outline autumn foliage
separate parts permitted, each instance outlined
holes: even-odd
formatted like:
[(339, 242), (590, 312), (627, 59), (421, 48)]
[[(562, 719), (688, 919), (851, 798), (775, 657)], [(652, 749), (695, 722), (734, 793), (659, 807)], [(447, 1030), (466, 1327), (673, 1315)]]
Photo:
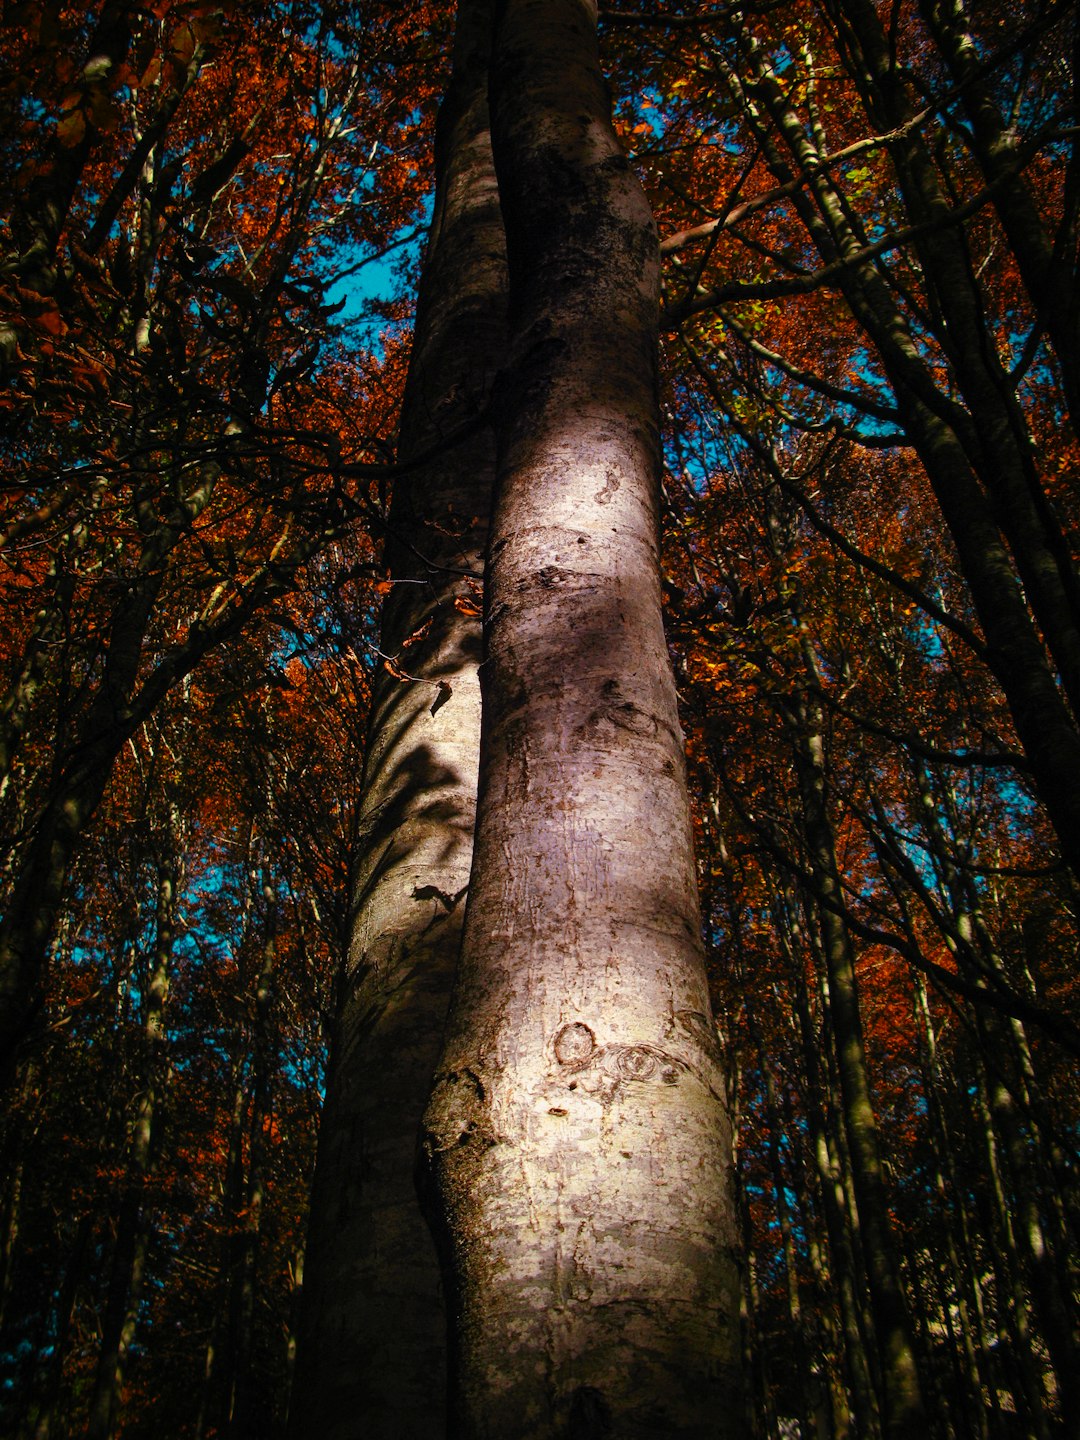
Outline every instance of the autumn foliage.
[[(665, 588), (692, 782), (710, 964), (737, 1116), (750, 1435), (885, 1435), (896, 1345), (909, 1351), (932, 1437), (1054, 1437), (1080, 1424), (1077, 1340), (1080, 781), (1080, 589), (1076, 566), (1080, 318), (1075, 6), (801, 0), (780, 6), (662, 5), (601, 12), (605, 51), (626, 150), (646, 181), (664, 252)], [(410, 683), (408, 655), (379, 656), (376, 626), (410, 307), (451, 18), (442, 6), (381, 0), (63, 5), (30, 0), (5, 11), (0, 236), (0, 829), (0, 1030), (6, 1081), (0, 1149), (0, 1428), (14, 1436), (273, 1436), (284, 1431), (328, 1026), (347, 935), (367, 704), (375, 665)]]

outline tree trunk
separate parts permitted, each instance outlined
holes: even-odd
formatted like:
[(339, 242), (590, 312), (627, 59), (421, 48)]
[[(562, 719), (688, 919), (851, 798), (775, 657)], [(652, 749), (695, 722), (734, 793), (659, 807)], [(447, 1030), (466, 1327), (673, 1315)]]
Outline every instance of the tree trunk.
[(54, 1307), (55, 1323), (47, 1346), (42, 1350), (42, 1362), (35, 1397), (34, 1440), (49, 1440), (61, 1397), (79, 1286), (84, 1278), (84, 1263), (92, 1234), (93, 1224), (92, 1215), (84, 1214), (78, 1221), (73, 1243), (64, 1268), (62, 1280), (55, 1297)]
[(18, 1051), (40, 1007), (42, 983), (49, 943), (61, 911), (66, 884), (77, 848), (106, 791), (118, 753), (153, 708), (146, 698), (153, 687), (158, 699), (179, 675), (165, 681), (165, 666), (158, 666), (157, 685), (137, 686), (145, 641), (171, 552), (211, 498), (217, 472), (208, 472), (194, 491), (173, 501), (164, 519), (145, 512), (149, 505), (137, 506), (142, 538), (138, 569), (110, 615), (101, 678), (73, 735), (54, 760), (56, 777), (32, 827), (32, 838), (15, 868), (0, 931), (0, 1086), (13, 1076)]
[(843, 1105), (844, 1127), (850, 1151), (861, 1242), (882, 1369), (884, 1434), (892, 1440), (923, 1435), (926, 1424), (913, 1338), (890, 1221), (877, 1123), (869, 1086), (853, 956), (849, 937), (840, 912), (843, 902), (831, 825), (826, 806), (821, 723), (817, 702), (806, 699), (789, 708), (789, 716), (811, 868), (821, 899), (818, 907), (823, 956), (828, 978), (829, 1010)]
[(814, 1419), (821, 1399), (817, 1385), (812, 1379), (806, 1343), (806, 1328), (801, 1299), (794, 1229), (788, 1197), (790, 1190), (781, 1152), (781, 1139), (786, 1134), (789, 1138), (797, 1135), (797, 1130), (785, 1129), (782, 1122), (772, 1061), (752, 1007), (747, 1005), (747, 1025), (758, 1051), (761, 1075), (765, 1093), (765, 1114), (768, 1131), (768, 1152), (774, 1196), (774, 1208), (781, 1241), (792, 1365), (795, 1375), (794, 1391), (799, 1408), (797, 1418), (801, 1433), (811, 1437), (817, 1429)]
[[(963, 1354), (962, 1381), (957, 1383), (958, 1398), (963, 1398), (969, 1431), (980, 1440), (989, 1440), (992, 1422), (994, 1435), (1000, 1434), (1001, 1422), (991, 1351), (982, 1321), (982, 1299), (977, 1277), (971, 1265), (965, 1206), (953, 1200), (962, 1193), (956, 1177), (953, 1144), (944, 1113), (937, 1074), (936, 1041), (925, 980), (920, 972), (912, 970), (913, 1004), (923, 1086), (933, 1146), (933, 1182), (944, 1221), (944, 1245), (948, 1276), (958, 1312), (959, 1338)], [(950, 1300), (947, 1289), (942, 1304), (947, 1318)], [(957, 1246), (953, 1227), (960, 1228), (961, 1247)], [(974, 1306), (968, 1305), (968, 1294), (974, 1298)], [(984, 1391), (989, 1403), (982, 1403)]]
[(999, 357), (984, 317), (983, 302), (963, 230), (948, 222), (951, 207), (933, 159), (912, 121), (924, 98), (911, 96), (877, 11), (870, 0), (845, 0), (835, 9), (843, 44), (857, 66), (872, 120), (882, 129), (895, 131), (889, 146), (906, 212), (916, 228), (912, 242), (937, 320), (935, 327), (967, 409), (952, 406), (952, 428), (987, 495), (993, 515), (1007, 540), (1028, 600), (1076, 718), (1080, 715), (1080, 590), (1072, 554), (1037, 474), (1033, 442), (1011, 378)]
[(1026, 1401), (1025, 1420), (1033, 1435), (1043, 1440), (1051, 1433), (1045, 1404), (1044, 1381), (1030, 1331), (1027, 1299), (1021, 1281), (1021, 1270), (1014, 1226), (1002, 1179), (998, 1144), (989, 1107), (985, 1074), (979, 1070), (974, 1096), (985, 1154), (992, 1201), (991, 1215), (984, 1217), (984, 1231), (994, 1257), (999, 1301), (999, 1308), (1015, 1359), (1017, 1383), (1014, 1387), (1015, 1398)]
[(436, 142), (436, 198), (402, 418), (400, 454), (404, 461), (438, 452), (409, 470), (395, 488), (387, 555), (394, 587), (383, 614), (382, 650), (410, 680), (382, 671), (376, 685), (368, 736), (351, 940), (335, 1028), (313, 1193), (289, 1434), (296, 1439), (344, 1440), (361, 1433), (369, 1440), (432, 1440), (445, 1430), (445, 1322), (437, 1257), (417, 1202), (414, 1179), (418, 1127), (429, 1090), (457, 959), (471, 859), (479, 742), (480, 585), (494, 477), (494, 440), (487, 412), (494, 375), (503, 361), (506, 297), (505, 246), (489, 137), (486, 77), (494, 0), (466, 0), (460, 7), (452, 83), (440, 111)]
[[(971, 32), (968, 10), (963, 0), (920, 0), (920, 9), (950, 70), (970, 125), (969, 141), (992, 192), (991, 197), (1025, 286), (1058, 358), (1063, 390), (1075, 430), (1080, 431), (1080, 291), (1077, 281), (1078, 216), (1074, 197), (1056, 234), (1050, 234), (1047, 222), (1022, 175), (1018, 161), (1018, 137), (998, 106), (989, 76), (983, 72), (979, 48)], [(1074, 148), (1067, 163), (1073, 173), (1072, 193), (1075, 198), (1080, 152)], [(1073, 13), (1071, 50), (1075, 58), (1080, 48), (1080, 28)], [(1077, 75), (1075, 64), (1071, 76), (1075, 94)], [(1062, 40), (1069, 39), (1067, 27)]]
[(747, 1433), (751, 1440), (765, 1440), (778, 1433), (773, 1391), (773, 1384), (768, 1354), (758, 1317), (760, 1309), (760, 1290), (757, 1279), (758, 1258), (755, 1252), (752, 1222), (746, 1190), (736, 1172), (736, 1202), (738, 1210), (743, 1251), (742, 1264), (743, 1277), (742, 1314), (744, 1336), (743, 1365), (750, 1402)]
[(167, 842), (170, 851), (159, 860), (155, 948), (149, 980), (143, 1029), (144, 1065), (140, 1077), (141, 1091), (130, 1143), (127, 1184), (121, 1203), (95, 1381), (90, 1403), (86, 1440), (111, 1440), (116, 1428), (128, 1353), (135, 1335), (150, 1235), (145, 1203), (146, 1184), (152, 1170), (154, 1141), (160, 1126), (159, 1101), (167, 1079), (166, 1034), (164, 1020), (176, 924), (177, 891), (181, 864), (178, 854), (183, 842), (179, 819), (173, 809)]
[[(277, 896), (264, 871), (262, 879), (262, 896), (265, 908), (261, 963), (256, 983), (251, 1019), (250, 1113), (248, 1121), (247, 1172), (243, 1182), (243, 1219), (232, 1238), (230, 1262), (229, 1390), (226, 1407), (228, 1440), (254, 1440), (263, 1433), (267, 1411), (263, 1405), (254, 1365), (255, 1325), (264, 1206), (267, 1197), (265, 1128), (273, 1113), (273, 1084), (277, 1045), (273, 1014), (278, 929)], [(241, 1167), (244, 1148), (241, 1142), (238, 1148)]]
[[(819, 1186), (832, 1270), (835, 1281), (844, 1343), (844, 1356), (857, 1432), (871, 1440), (880, 1435), (880, 1422), (872, 1375), (866, 1329), (863, 1323), (864, 1308), (858, 1290), (852, 1230), (848, 1222), (843, 1181), (825, 1121), (831, 1121), (834, 1129), (839, 1126), (842, 1104), (837, 1096), (829, 1103), (834, 1086), (829, 1076), (822, 1074), (822, 1051), (825, 1041), (812, 1015), (804, 971), (797, 952), (789, 953), (792, 994), (799, 1023), (808, 1089), (807, 1116), (811, 1149)], [(795, 905), (785, 897), (785, 910), (791, 916)]]
[(655, 361), (659, 268), (656, 228), (613, 132), (595, 44), (596, 7), (586, 0), (510, 0), (500, 8), (492, 68), (492, 130), (511, 268), (512, 359), (498, 391), (499, 489), (489, 560), (482, 753), (476, 843), (459, 979), (425, 1127), (424, 1147), (452, 1305), (451, 1425), (459, 1436), (649, 1435), (714, 1436), (741, 1433), (736, 1235), (725, 1090), (703, 964), (681, 734), (661, 619), (657, 537), (659, 443)]

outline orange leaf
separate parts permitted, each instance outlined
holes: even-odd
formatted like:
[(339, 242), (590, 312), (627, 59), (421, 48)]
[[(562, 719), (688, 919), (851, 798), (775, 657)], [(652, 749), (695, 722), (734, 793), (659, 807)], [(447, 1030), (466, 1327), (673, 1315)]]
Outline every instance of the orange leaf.
[(404, 642), (402, 648), (405, 648), (424, 638), (430, 629), (432, 622), (430, 618), (409, 636)]

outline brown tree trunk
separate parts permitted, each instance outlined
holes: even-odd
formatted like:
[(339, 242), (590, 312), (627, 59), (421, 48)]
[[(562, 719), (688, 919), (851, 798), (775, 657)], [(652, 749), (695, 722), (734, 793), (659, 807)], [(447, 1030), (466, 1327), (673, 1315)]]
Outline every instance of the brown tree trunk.
[[(793, 956), (791, 976), (795, 1005), (799, 1020), (808, 1085), (808, 1120), (815, 1167), (819, 1183), (832, 1269), (836, 1285), (845, 1349), (846, 1368), (853, 1404), (853, 1416), (859, 1433), (872, 1439), (880, 1434), (880, 1421), (871, 1372), (873, 1368), (863, 1321), (863, 1308), (857, 1283), (856, 1265), (840, 1168), (834, 1156), (835, 1142), (827, 1131), (826, 1116), (839, 1125), (842, 1108), (838, 1095), (830, 1106), (827, 1093), (833, 1088), (830, 1078), (822, 1075), (822, 1034), (814, 1023), (805, 979), (797, 956)], [(795, 905), (787, 904), (785, 908), (792, 914)]]
[(704, 971), (682, 746), (661, 615), (657, 537), (659, 448), (655, 358), (659, 270), (657, 236), (647, 204), (614, 135), (596, 50), (596, 7), (587, 0), (509, 0), (500, 9), (492, 66), (492, 130), (511, 269), (512, 360), (498, 390), (499, 489), (488, 568), (483, 739), (475, 853), (458, 985), (424, 1130), (433, 1217), (443, 1239), (452, 1308), (452, 1425), (459, 1436), (651, 1435), (712, 1436), (740, 1434), (738, 1300), (725, 1089)]
[(747, 1025), (758, 1051), (761, 1075), (765, 1091), (765, 1115), (768, 1132), (769, 1161), (773, 1185), (775, 1214), (779, 1230), (784, 1263), (784, 1278), (787, 1303), (792, 1366), (796, 1377), (794, 1390), (798, 1407), (797, 1419), (801, 1432), (809, 1437), (817, 1431), (816, 1417), (822, 1398), (812, 1376), (806, 1341), (806, 1325), (803, 1314), (794, 1230), (788, 1197), (789, 1186), (781, 1150), (781, 1138), (786, 1134), (792, 1138), (797, 1132), (785, 1129), (781, 1116), (773, 1067), (774, 1057), (767, 1051), (762, 1033), (752, 1009), (747, 1005)]
[[(853, 63), (872, 118), (881, 128), (896, 131), (889, 146), (905, 208), (916, 229), (912, 244), (930, 294), (937, 335), (955, 376), (964, 407), (952, 404), (950, 423), (969, 463), (983, 485), (994, 517), (1007, 539), (1029, 603), (1072, 706), (1074, 720), (1080, 717), (1080, 593), (1073, 555), (1041, 485), (1031, 437), (1011, 377), (1006, 372), (985, 319), (984, 304), (962, 228), (949, 223), (950, 203), (934, 160), (912, 121), (923, 99), (911, 96), (877, 11), (870, 0), (844, 0), (835, 10), (842, 42)], [(1059, 320), (1067, 326), (1068, 303), (1061, 295), (1066, 308)]]
[(59, 1406), (75, 1311), (78, 1289), (84, 1278), (83, 1265), (92, 1236), (93, 1224), (92, 1217), (86, 1213), (79, 1220), (57, 1293), (54, 1308), (55, 1322), (47, 1352), (35, 1390), (35, 1417), (33, 1433), (34, 1440), (49, 1440)]
[(138, 685), (143, 648), (171, 552), (210, 499), (217, 473), (209, 469), (196, 489), (173, 502), (164, 518), (151, 514), (149, 502), (137, 506), (142, 538), (138, 569), (111, 614), (102, 677), (74, 733), (55, 760), (56, 779), (31, 828), (32, 836), (13, 874), (4, 914), (0, 922), (0, 1084), (12, 1077), (18, 1047), (30, 1028), (41, 1001), (41, 985), (49, 943), (60, 912), (70, 869), (79, 844), (104, 795), (118, 753), (178, 675), (165, 679), (165, 666), (159, 665), (153, 684)]
[[(262, 897), (264, 905), (262, 947), (251, 1018), (250, 1112), (247, 1129), (247, 1168), (242, 1184), (242, 1223), (237, 1225), (230, 1247), (231, 1274), (228, 1355), (227, 1437), (231, 1440), (258, 1440), (264, 1429), (266, 1409), (260, 1407), (254, 1367), (255, 1323), (264, 1206), (267, 1192), (265, 1130), (273, 1111), (273, 1084), (277, 1045), (273, 1012), (277, 957), (277, 896), (264, 871), (262, 878)], [(243, 1144), (239, 1144), (237, 1158), (242, 1171)]]
[[(1000, 1434), (1001, 1418), (991, 1352), (983, 1323), (981, 1290), (971, 1264), (964, 1204), (953, 1205), (961, 1194), (953, 1163), (953, 1146), (944, 1115), (937, 1073), (936, 1041), (924, 976), (916, 971), (912, 971), (913, 1005), (919, 1044), (920, 1065), (933, 1145), (933, 1178), (941, 1213), (945, 1217), (944, 1248), (948, 1263), (943, 1308), (947, 1317), (953, 1295), (959, 1319), (959, 1340), (963, 1355), (962, 1379), (957, 1383), (958, 1399), (963, 1401), (968, 1427), (977, 1440), (989, 1440), (993, 1421), (993, 1434)], [(955, 1241), (954, 1224), (960, 1226), (960, 1247)], [(968, 1295), (974, 1297), (974, 1306), (968, 1305)], [(984, 1390), (990, 1403), (983, 1406)]]
[[(1077, 1354), (1072, 1302), (1067, 1276), (1067, 1245), (1059, 1256), (1046, 1220), (1054, 1215), (1052, 1202), (1057, 1178), (1046, 1161), (1037, 1126), (1033, 1138), (1026, 1138), (1018, 1114), (1018, 1103), (1003, 1078), (1010, 1056), (1016, 1052), (1018, 1094), (1030, 1119), (1034, 1119), (1027, 1087), (1030, 1064), (1023, 1027), (1015, 1018), (1006, 1023), (996, 1012), (975, 1011), (975, 1029), (982, 1039), (991, 1112), (1001, 1143), (1002, 1171), (1010, 1177), (1013, 1202), (1009, 1208), (1016, 1221), (1015, 1244), (1027, 1263), (1035, 1309), (1056, 1381), (1058, 1404), (1067, 1430), (1075, 1430), (1080, 1412), (1080, 1359)], [(990, 972), (1005, 979), (1006, 968), (986, 924), (978, 892), (970, 876), (956, 867), (939, 813), (939, 805), (927, 770), (920, 766), (917, 783), (931, 855), (942, 882), (944, 906), (936, 908), (945, 937), (961, 966), (975, 975)], [(948, 788), (942, 797), (947, 815), (955, 809)]]
[[(920, 10), (933, 34), (953, 78), (970, 125), (970, 142), (986, 180), (993, 188), (991, 197), (1027, 290), (1058, 358), (1064, 392), (1075, 430), (1080, 430), (1080, 289), (1077, 274), (1080, 210), (1077, 203), (1077, 182), (1080, 177), (1080, 152), (1074, 147), (1067, 162), (1072, 173), (1072, 185), (1066, 184), (1066, 208), (1057, 233), (1053, 235), (1020, 171), (1017, 133), (1000, 111), (989, 76), (982, 71), (982, 56), (973, 36), (964, 0), (920, 0)], [(1080, 28), (1074, 11), (1071, 20), (1071, 46), (1073, 66), (1071, 76), (1074, 93), (1078, 82), (1075, 61), (1080, 51)], [(1061, 40), (1070, 41), (1067, 24)]]
[(1041, 1440), (1051, 1434), (1041, 1369), (1032, 1340), (1028, 1311), (1028, 1300), (1021, 1282), (1021, 1271), (1014, 1226), (1001, 1174), (999, 1148), (988, 1101), (985, 1074), (977, 1073), (976, 1105), (991, 1187), (992, 1206), (983, 1228), (993, 1253), (1000, 1300), (999, 1304), (1016, 1366), (1015, 1396), (1024, 1400), (1024, 1418), (1032, 1433)]

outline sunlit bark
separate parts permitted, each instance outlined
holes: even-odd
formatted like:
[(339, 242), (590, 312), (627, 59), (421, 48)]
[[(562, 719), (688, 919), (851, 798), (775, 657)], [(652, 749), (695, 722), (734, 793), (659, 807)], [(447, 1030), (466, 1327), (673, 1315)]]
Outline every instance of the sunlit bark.
[(712, 1436), (741, 1433), (730, 1143), (722, 1073), (703, 965), (681, 738), (661, 619), (657, 545), (658, 424), (655, 359), (659, 272), (657, 237), (646, 202), (611, 129), (609, 100), (598, 68), (595, 7), (584, 0), (512, 1), (501, 8), (492, 67), (492, 130), (511, 268), (511, 360), (498, 392), (499, 488), (488, 568), (482, 757), (476, 844), (459, 983), (425, 1126), (432, 1213), (444, 1233), (454, 1344), (451, 1413), (455, 1434), (482, 1437), (586, 1434)]

